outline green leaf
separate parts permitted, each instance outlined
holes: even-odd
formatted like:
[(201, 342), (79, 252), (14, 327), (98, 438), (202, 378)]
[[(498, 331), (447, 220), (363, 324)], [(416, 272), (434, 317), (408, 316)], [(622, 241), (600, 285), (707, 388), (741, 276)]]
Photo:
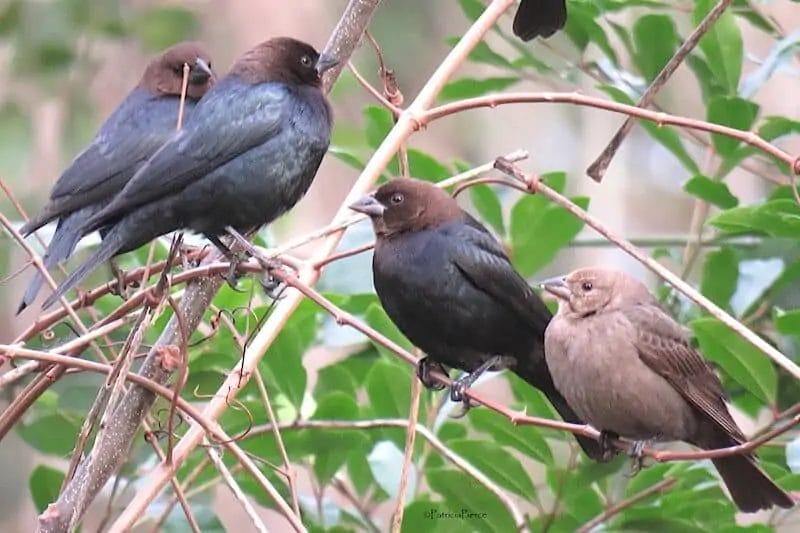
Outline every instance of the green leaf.
[(724, 182), (714, 180), (702, 175), (698, 174), (683, 183), (683, 187), (685, 191), (707, 202), (723, 209), (727, 209), (735, 207), (739, 204), (738, 198), (732, 194), (727, 186)]
[(432, 156), (426, 153), (416, 149), (408, 149), (407, 152), (411, 176), (433, 182), (437, 182), (449, 178), (452, 174), (451, 170)]
[(503, 219), (502, 207), (498, 195), (492, 188), (487, 185), (478, 185), (470, 188), (470, 195), (474, 206), (483, 219), (501, 236), (505, 234), (505, 229)]
[(376, 362), (370, 370), (366, 379), (366, 387), (371, 406), (376, 416), (384, 418), (404, 418), (408, 417), (411, 386), (411, 378), (416, 379), (409, 367), (395, 360), (382, 359)]
[[(373, 303), (369, 305), (365, 314), (365, 319), (368, 324), (388, 338), (401, 346), (409, 350), (413, 349), (413, 346), (390, 319), (383, 308), (377, 303)], [(397, 357), (394, 352), (377, 343), (373, 343), (380, 353), (390, 358), (395, 359)]]
[(460, 6), (462, 10), (466, 16), (469, 20), (474, 21), (484, 12), (485, 6), (478, 0), (458, 0)]
[(754, 232), (766, 234), (775, 237), (797, 238), (800, 233), (800, 207), (793, 199), (779, 199), (768, 201), (760, 205), (739, 207), (724, 211), (709, 219), (709, 223), (722, 230), (729, 233)]
[[(445, 531), (452, 531), (452, 524), (456, 524), (456, 528), (460, 531), (496, 533), (505, 533), (516, 530), (513, 520), (507, 509), (497, 497), (474, 479), (461, 472), (439, 468), (431, 468), (426, 470), (425, 475), (431, 490), (440, 495), (445, 500), (434, 508), (434, 514), (430, 520), (434, 522), (445, 522)], [(440, 513), (450, 513), (445, 516)]]
[[(711, 99), (708, 106), (707, 118), (710, 122), (746, 131), (752, 127), (758, 114), (759, 106), (753, 102), (737, 97), (718, 96)], [(716, 151), (723, 157), (730, 157), (740, 145), (740, 141), (723, 135), (712, 134), (711, 139)]]
[(364, 108), (363, 112), (366, 122), (366, 126), (365, 133), (368, 145), (375, 150), (378, 147), (394, 125), (392, 114), (387, 108), (371, 105)]
[[(314, 432), (313, 445), (316, 451), (314, 461), (314, 472), (317, 479), (323, 485), (328, 484), (332, 478), (347, 461), (350, 453), (361, 448), (368, 439), (367, 435), (356, 431), (348, 430), (327, 429)], [(353, 420), (358, 418), (359, 410), (353, 398), (341, 392), (334, 392), (320, 399), (312, 419), (317, 420)]]
[[(707, 59), (708, 65), (717, 80), (726, 90), (729, 95), (736, 94), (743, 64), (743, 46), (741, 32), (733, 15), (729, 10), (725, 11), (699, 42), (699, 46)], [(708, 12), (717, 4), (717, 0), (696, 0), (693, 15), (693, 21), (695, 25), (699, 24)]]
[(720, 307), (727, 308), (731, 298), (736, 290), (738, 282), (738, 256), (732, 247), (724, 247), (719, 250), (711, 253), (706, 257), (702, 275), (701, 292)]
[(721, 322), (713, 318), (701, 318), (691, 322), (690, 325), (696, 336), (702, 351), (707, 358), (715, 362), (732, 378), (761, 400), (769, 404), (774, 404), (777, 386), (777, 377), (774, 366), (768, 357)]
[(5, 176), (17, 177), (22, 173), (28, 160), (33, 140), (33, 127), (29, 116), (15, 103), (9, 102), (0, 107), (0, 173)]
[(800, 308), (788, 311), (777, 311), (774, 318), (774, 323), (777, 330), (782, 334), (789, 335), (800, 336)]
[(319, 308), (310, 301), (304, 301), (282, 329), (270, 347), (262, 363), (262, 367), (266, 365), (268, 385), (284, 394), (298, 411), (301, 407), (305, 393), (307, 377), (303, 362), (303, 355), (315, 340), (318, 328), (318, 316)]
[(344, 147), (335, 145), (331, 145), (329, 148), (328, 153), (355, 169), (361, 171), (365, 165), (361, 158), (352, 151)]
[(445, 101), (449, 101), (476, 97), (495, 92), (500, 92), (519, 82), (521, 78), (515, 77), (494, 77), (481, 79), (469, 78), (462, 78), (449, 83), (444, 87), (440, 94), (440, 100)]
[(34, 505), (39, 513), (43, 512), (51, 502), (55, 502), (58, 498), (60, 491), (61, 485), (65, 477), (63, 472), (48, 466), (40, 465), (34, 469), (29, 478), (29, 486), (30, 492)]
[(678, 38), (673, 18), (667, 15), (652, 14), (641, 17), (635, 22), (633, 32), (636, 45), (636, 53), (634, 57), (637, 66), (646, 79), (651, 82), (672, 57), (678, 45)]
[(20, 436), (30, 445), (40, 452), (46, 454), (63, 456), (71, 452), (80, 429), (82, 421), (74, 417), (67, 417), (60, 413), (53, 413), (36, 418), (32, 421), (21, 426), (19, 430)]
[[(561, 249), (571, 242), (583, 227), (583, 223), (562, 207), (550, 204), (543, 204), (538, 196), (523, 196), (511, 209), (510, 232), (513, 249), (513, 263), (522, 275), (528, 277), (550, 262)], [(589, 202), (588, 197), (572, 197), (572, 201), (584, 209), (588, 208)]]
[[(667, 126), (663, 126), (647, 121), (642, 120), (638, 122), (647, 132), (675, 156), (690, 173), (699, 173), (699, 168), (692, 157), (685, 148), (681, 139), (677, 132), (673, 129)], [(636, 104), (630, 97), (618, 88), (608, 85), (601, 84), (597, 87), (606, 93), (618, 102), (630, 105)]]
[(510, 446), (541, 463), (549, 465), (553, 463), (553, 457), (549, 446), (538, 429), (530, 426), (515, 426), (507, 419), (497, 413), (487, 410), (474, 409), (469, 411), (468, 418), (477, 430), (488, 433), (495, 442), (503, 445)]
[(464, 458), (499, 485), (526, 499), (532, 499), (535, 494), (535, 488), (530, 478), (518, 460), (502, 448), (491, 441), (470, 439), (452, 440), (448, 443), (449, 447)]
[(571, 2), (567, 19), (564, 31), (578, 48), (583, 52), (590, 42), (596, 44), (613, 63), (617, 65), (618, 61), (615, 51), (609, 42), (604, 29), (598, 23), (600, 12), (594, 2)]

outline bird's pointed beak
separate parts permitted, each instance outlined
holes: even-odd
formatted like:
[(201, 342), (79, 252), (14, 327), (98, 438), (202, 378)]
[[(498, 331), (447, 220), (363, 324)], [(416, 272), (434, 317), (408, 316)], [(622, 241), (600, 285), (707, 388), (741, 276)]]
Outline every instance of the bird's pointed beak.
[(321, 53), (316, 63), (315, 68), (317, 72), (320, 76), (326, 71), (330, 69), (339, 64), (339, 60), (335, 57), (331, 55), (325, 53)]
[(381, 204), (373, 195), (365, 195), (355, 202), (349, 205), (350, 209), (357, 212), (362, 213), (370, 217), (378, 217), (382, 216), (386, 208), (383, 204)]
[(190, 74), (190, 81), (194, 84), (201, 84), (215, 77), (210, 65), (204, 60), (198, 57), (191, 69)]
[(568, 301), (572, 295), (564, 275), (551, 278), (547, 279), (539, 283), (539, 286), (559, 299)]

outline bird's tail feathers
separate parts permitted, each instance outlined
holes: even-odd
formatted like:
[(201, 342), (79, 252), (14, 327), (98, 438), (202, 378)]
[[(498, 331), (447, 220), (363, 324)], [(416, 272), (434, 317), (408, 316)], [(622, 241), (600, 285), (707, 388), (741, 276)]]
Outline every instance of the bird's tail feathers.
[[(60, 220), (52, 239), (42, 259), (44, 267), (49, 270), (70, 256), (80, 239), (79, 229), (84, 217), (79, 217), (77, 213), (72, 216)], [(30, 305), (34, 300), (44, 282), (44, 275), (38, 269), (27, 287), (17, 311), (17, 315)]]
[[(744, 454), (715, 459), (711, 460), (729, 491), (733, 501), (740, 510), (746, 512), (755, 512), (762, 509), (768, 509), (775, 505), (785, 508), (791, 508), (794, 504), (792, 497), (779, 487), (773, 481), (759, 466), (754, 455)], [(732, 446), (741, 443), (714, 427), (714, 429), (694, 443), (703, 449), (714, 449)]]
[(42, 308), (46, 309), (53, 305), (58, 299), (80, 282), (100, 264), (110, 259), (118, 253), (122, 246), (122, 242), (120, 232), (111, 231), (101, 243), (98, 249), (60, 284), (56, 291), (49, 296), (45, 301)]

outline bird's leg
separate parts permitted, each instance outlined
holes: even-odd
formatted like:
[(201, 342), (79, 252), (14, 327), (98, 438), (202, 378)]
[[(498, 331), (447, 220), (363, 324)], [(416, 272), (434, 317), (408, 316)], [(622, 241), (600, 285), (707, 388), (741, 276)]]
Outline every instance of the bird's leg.
[(658, 439), (654, 438), (653, 439), (639, 440), (631, 442), (631, 444), (628, 453), (632, 460), (631, 464), (631, 468), (627, 476), (632, 477), (636, 475), (643, 467), (644, 456), (643, 452), (646, 446)]
[(619, 439), (619, 435), (613, 432), (605, 430), (602, 430), (600, 434), (600, 439), (599, 441), (602, 453), (602, 457), (603, 461), (607, 461), (613, 458), (616, 453), (616, 447), (611, 441)]
[(110, 289), (110, 293), (118, 296), (125, 300), (128, 298), (127, 287), (125, 280), (126, 273), (117, 265), (115, 260), (113, 258), (108, 261), (113, 276), (116, 280), (116, 284), (112, 285)]
[(417, 375), (422, 384), (428, 389), (438, 391), (443, 389), (446, 387), (439, 382), (434, 380), (431, 375), (432, 370), (438, 371), (448, 376), (448, 373), (440, 363), (433, 361), (428, 357), (424, 357), (419, 360), (417, 366)]
[(233, 251), (219, 239), (216, 235), (206, 234), (206, 238), (214, 244), (229, 261), (230, 265), (228, 272), (222, 275), (223, 278), (233, 290), (237, 290), (237, 283), (238, 279), (236, 273), (237, 268), (239, 263), (246, 259)]
[(450, 396), (452, 402), (463, 402), (468, 403), (464, 397), (465, 391), (486, 371), (496, 366), (504, 367), (505, 358), (502, 356), (493, 356), (482, 364), (472, 372), (456, 380), (452, 383)]

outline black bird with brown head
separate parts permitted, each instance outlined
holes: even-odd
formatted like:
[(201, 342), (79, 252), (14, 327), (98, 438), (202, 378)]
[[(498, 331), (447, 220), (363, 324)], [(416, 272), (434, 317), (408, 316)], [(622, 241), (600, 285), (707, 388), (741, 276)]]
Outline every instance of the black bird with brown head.
[[(554, 387), (544, 359), (544, 331), (552, 315), (526, 282), (515, 270), (500, 244), (483, 225), (461, 209), (455, 199), (434, 185), (414, 179), (398, 178), (383, 185), (373, 194), (362, 198), (349, 207), (370, 217), (376, 234), (373, 262), (373, 279), (376, 292), (387, 314), (404, 334), (427, 355), (418, 364), (418, 376), (427, 387), (436, 387), (429, 370), (459, 369), (471, 374), (454, 382), (450, 397), (455, 401), (463, 400), (463, 393), (484, 371), (508, 368), (544, 393), (564, 420), (574, 423), (582, 423)], [(578, 441), (589, 456), (599, 460), (602, 456), (599, 443), (579, 435)]]
[(228, 226), (244, 231), (268, 224), (294, 206), (309, 188), (329, 144), (332, 121), (330, 106), (321, 88), (321, 75), (335, 64), (335, 60), (319, 53), (309, 44), (287, 37), (278, 37), (259, 44), (241, 56), (227, 75), (218, 81), (197, 106), (193, 118), (158, 150), (109, 204), (85, 224), (84, 233), (109, 224), (112, 228), (100, 248), (64, 282), (45, 305), (76, 283), (99, 263), (117, 254), (132, 250), (163, 234), (180, 229), (189, 229), (203, 234), (230, 256), (228, 250), (219, 239)]
[[(201, 44), (194, 42), (182, 42), (169, 48), (149, 62), (139, 82), (101, 127), (94, 139), (74, 160), (58, 179), (51, 192), (49, 201), (39, 213), (20, 229), (26, 236), (52, 220), (59, 219), (57, 228), (44, 256), (44, 266), (49, 269), (70, 256), (81, 236), (81, 228), (87, 220), (109, 202), (114, 195), (121, 191), (135, 173), (175, 131), (179, 110), (184, 65), (188, 66), (189, 74), (184, 112), (185, 121), (190, 118), (196, 103), (215, 82), (210, 57)], [(32, 302), (45, 279), (38, 271), (28, 287), (18, 310), (19, 313)]]

